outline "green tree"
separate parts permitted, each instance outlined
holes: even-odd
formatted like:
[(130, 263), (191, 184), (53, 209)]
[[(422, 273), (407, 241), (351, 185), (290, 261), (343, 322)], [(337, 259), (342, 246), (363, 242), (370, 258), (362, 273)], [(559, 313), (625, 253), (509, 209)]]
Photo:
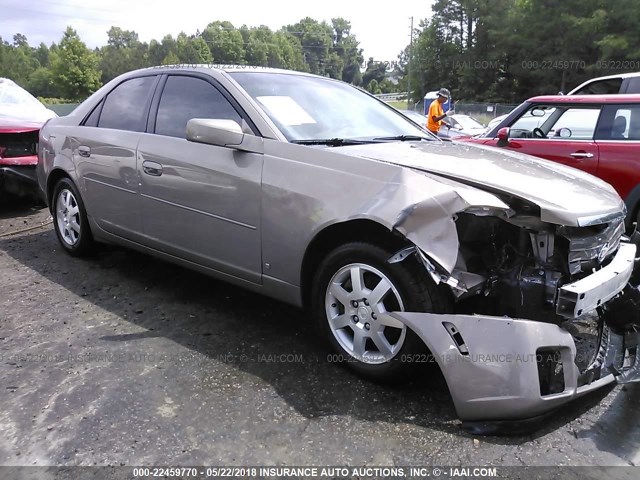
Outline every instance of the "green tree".
[[(362, 49), (359, 48), (359, 44), (355, 37), (350, 33), (351, 23), (343, 18), (332, 18), (332, 24), (334, 35), (334, 45), (333, 50), (341, 58), (341, 77), (336, 77), (353, 84), (358, 85), (362, 82), (362, 78), (360, 68), (363, 63)], [(332, 64), (331, 59), (329, 64)]]
[(176, 53), (172, 51), (170, 51), (161, 62), (162, 65), (175, 65), (180, 63), (180, 60)]
[(135, 31), (122, 30), (118, 27), (112, 26), (107, 33), (108, 37), (107, 45), (101, 48), (99, 52), (100, 68), (102, 72), (101, 80), (104, 84), (119, 75), (128, 71), (148, 66), (148, 44), (139, 42), (138, 35)]
[(375, 61), (373, 57), (370, 57), (367, 63), (367, 68), (362, 77), (363, 81), (363, 84), (368, 86), (372, 80), (376, 81), (375, 83), (376, 87), (384, 80), (387, 74), (387, 65), (384, 63)]
[(26, 37), (20, 34), (15, 34), (13, 45), (3, 41), (0, 37), (0, 76), (9, 78), (25, 88), (27, 86), (30, 76), (40, 65), (34, 54), (33, 50), (28, 44)]
[(42, 67), (48, 68), (50, 65), (50, 52), (48, 47), (44, 43), (40, 43), (40, 44), (36, 50), (35, 48), (34, 55), (39, 64)]
[(154, 39), (149, 43), (149, 53), (148, 53), (150, 65), (161, 65), (168, 55), (172, 52), (178, 60), (174, 63), (179, 63), (179, 58), (177, 56), (176, 50), (177, 48), (175, 39), (170, 35), (165, 35), (160, 43)]
[(26, 88), (32, 95), (39, 97), (44, 97), (49, 98), (60, 97), (61, 92), (59, 90), (53, 73), (50, 69), (43, 67), (38, 67), (30, 76)]
[(98, 58), (79, 38), (76, 31), (68, 26), (59, 45), (58, 51), (51, 68), (59, 95), (65, 98), (76, 100), (82, 100), (95, 91), (101, 86), (99, 64)]
[(279, 63), (281, 53), (274, 39), (274, 34), (267, 26), (259, 26), (261, 27), (251, 29), (247, 38), (246, 51), (246, 60), (249, 65), (264, 66), (271, 66), (271, 60)]
[(209, 24), (203, 31), (201, 35), (203, 40), (205, 41), (210, 51), (215, 62), (223, 64), (245, 64), (245, 51), (242, 33), (238, 30), (229, 21), (216, 21)]
[(297, 38), (301, 45), (304, 59), (311, 73), (325, 75), (329, 61), (328, 57), (330, 52), (333, 47), (333, 28), (325, 22), (319, 22), (309, 17), (306, 17), (298, 23), (285, 27), (285, 31), (290, 33)]
[(302, 46), (296, 37), (282, 29), (274, 34), (273, 39), (276, 48), (270, 54), (269, 66), (276, 68), (284, 68), (299, 71), (308, 72), (309, 68), (305, 61)]
[(176, 39), (176, 53), (181, 63), (202, 64), (206, 64), (212, 62), (212, 55), (205, 41), (199, 36), (192, 36), (188, 37), (184, 32), (181, 32)]

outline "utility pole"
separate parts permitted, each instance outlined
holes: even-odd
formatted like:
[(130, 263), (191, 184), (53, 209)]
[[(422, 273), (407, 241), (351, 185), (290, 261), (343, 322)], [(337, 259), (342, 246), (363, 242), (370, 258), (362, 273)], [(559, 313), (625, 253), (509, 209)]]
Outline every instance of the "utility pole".
[(414, 16), (410, 17), (411, 22), (410, 31), (410, 42), (408, 52), (408, 64), (407, 73), (408, 77), (407, 86), (407, 110), (411, 110), (412, 103), (411, 100), (411, 64), (412, 54), (413, 34), (414, 30), (413, 25)]

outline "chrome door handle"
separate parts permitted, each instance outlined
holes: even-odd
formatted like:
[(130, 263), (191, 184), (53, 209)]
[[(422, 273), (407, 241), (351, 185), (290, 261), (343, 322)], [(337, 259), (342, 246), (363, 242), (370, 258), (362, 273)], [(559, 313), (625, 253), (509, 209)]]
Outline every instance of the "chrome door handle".
[(574, 158), (592, 158), (595, 156), (591, 153), (583, 152), (575, 152), (570, 154), (570, 156)]
[(91, 151), (90, 147), (84, 146), (79, 146), (78, 149), (78, 155), (82, 157), (86, 157), (87, 158), (91, 156)]
[(163, 168), (161, 164), (155, 162), (149, 161), (144, 161), (142, 164), (143, 169), (144, 173), (145, 173), (152, 176), (161, 176), (162, 174)]

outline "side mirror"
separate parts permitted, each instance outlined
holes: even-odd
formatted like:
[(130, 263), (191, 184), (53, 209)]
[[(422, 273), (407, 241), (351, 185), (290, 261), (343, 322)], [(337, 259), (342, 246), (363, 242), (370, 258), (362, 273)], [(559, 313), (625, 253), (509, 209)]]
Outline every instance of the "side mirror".
[(242, 128), (236, 121), (225, 119), (202, 119), (194, 118), (187, 121), (186, 134), (186, 138), (188, 141), (224, 147), (233, 148), (237, 150), (256, 153), (263, 153), (263, 139), (250, 134), (244, 133)]
[(572, 136), (572, 132), (569, 128), (563, 127), (558, 131), (557, 136), (561, 137), (562, 138), (569, 138)]
[(509, 146), (509, 135), (510, 131), (509, 127), (504, 127), (500, 129), (499, 129), (497, 133), (497, 146), (501, 147), (505, 147)]

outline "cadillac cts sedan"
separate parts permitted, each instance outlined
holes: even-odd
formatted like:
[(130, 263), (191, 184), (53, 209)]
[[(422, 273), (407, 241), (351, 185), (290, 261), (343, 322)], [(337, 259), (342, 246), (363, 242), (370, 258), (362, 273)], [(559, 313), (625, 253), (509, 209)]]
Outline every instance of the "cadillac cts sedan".
[(369, 94), (339, 81), (296, 72), (243, 67), (177, 66), (132, 71), (109, 82), (68, 116), (49, 121), (40, 132), (38, 182), (49, 205), (60, 244), (71, 255), (85, 254), (96, 241), (127, 246), (301, 307), (299, 321), (314, 324), (338, 357), (362, 375), (379, 380), (395, 378), (410, 370), (421, 352), (429, 351), (447, 381), (458, 414), (469, 428), (495, 421), (532, 419), (605, 384), (639, 381), (637, 280), (634, 269), (639, 234), (624, 235), (625, 204), (608, 184), (584, 172), (528, 156), (439, 140)]

